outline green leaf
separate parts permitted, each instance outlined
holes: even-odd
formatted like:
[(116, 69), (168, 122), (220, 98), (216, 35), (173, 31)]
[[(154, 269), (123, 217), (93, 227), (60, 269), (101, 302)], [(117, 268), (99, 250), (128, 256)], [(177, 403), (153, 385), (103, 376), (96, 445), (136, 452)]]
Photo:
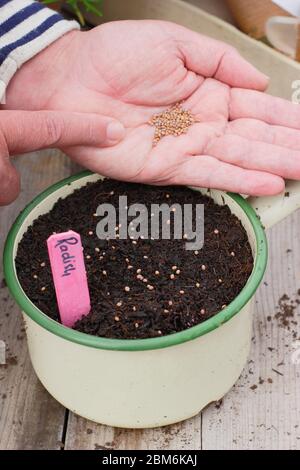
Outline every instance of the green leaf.
[[(103, 0), (65, 0), (65, 1), (61, 3), (65, 3), (69, 5), (74, 12), (78, 18), (82, 26), (83, 25), (85, 24), (84, 15), (83, 17), (82, 11), (88, 12), (92, 12), (98, 16), (103, 16), (102, 8), (103, 4)], [(55, 3), (58, 0), (42, 0), (42, 3), (47, 4)], [(81, 6), (82, 8), (79, 7)]]
[(58, 1), (56, 0), (42, 0), (43, 5), (44, 4), (48, 4), (55, 3)]

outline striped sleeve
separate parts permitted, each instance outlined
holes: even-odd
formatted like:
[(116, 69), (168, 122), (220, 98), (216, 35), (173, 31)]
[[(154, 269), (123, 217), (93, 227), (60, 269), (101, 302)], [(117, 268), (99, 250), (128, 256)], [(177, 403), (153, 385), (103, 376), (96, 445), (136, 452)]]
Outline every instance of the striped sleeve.
[(67, 21), (59, 14), (38, 2), (30, 0), (0, 0), (0, 99), (3, 104), (5, 97), (5, 90), (10, 80), (16, 72), (23, 64), (64, 34), (74, 29), (79, 29), (79, 24), (75, 21)]

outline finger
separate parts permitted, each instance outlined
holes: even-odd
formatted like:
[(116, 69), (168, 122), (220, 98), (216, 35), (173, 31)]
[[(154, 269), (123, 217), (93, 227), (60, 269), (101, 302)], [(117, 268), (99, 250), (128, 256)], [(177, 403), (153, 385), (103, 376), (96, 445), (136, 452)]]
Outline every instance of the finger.
[[(147, 172), (148, 179), (135, 169), (127, 178), (133, 181), (151, 184), (168, 185), (172, 184), (179, 185), (192, 185), (243, 193), (256, 196), (278, 194), (284, 190), (284, 180), (277, 176), (271, 174), (258, 171), (246, 170), (227, 163), (221, 162), (210, 156), (196, 156), (190, 157), (184, 156), (181, 164), (177, 163), (180, 159), (178, 158), (176, 165), (170, 165), (169, 171), (164, 170), (158, 176), (156, 172)], [(87, 149), (83, 147), (75, 147), (67, 149), (67, 153), (76, 161), (95, 172), (100, 172), (103, 176), (107, 176), (123, 180), (126, 170), (120, 171), (120, 165), (117, 169), (116, 165), (108, 167), (103, 160), (99, 165), (99, 150), (93, 149)]]
[(295, 104), (286, 100), (263, 93), (251, 90), (233, 89), (231, 93), (230, 110), (230, 119), (233, 120), (243, 118), (257, 119), (272, 125), (276, 125), (288, 127), (296, 129), (300, 129), (300, 108), (298, 104)]
[(229, 123), (227, 131), (229, 133), (238, 135), (247, 138), (280, 146), (296, 150), (300, 150), (300, 132), (297, 130), (281, 126), (271, 125), (255, 119), (238, 119)]
[[(138, 174), (145, 164), (145, 157), (150, 154), (152, 148), (152, 144), (154, 132), (151, 126), (146, 125), (137, 129), (127, 129), (126, 134), (126, 138), (119, 143), (116, 147), (104, 148), (100, 149), (98, 148), (82, 146), (68, 147), (63, 147), (65, 152), (72, 160), (96, 173), (100, 173), (104, 176), (108, 176), (115, 179), (130, 180), (132, 176)], [(151, 155), (148, 159), (152, 161)]]
[(232, 164), (221, 162), (211, 156), (201, 155), (203, 156), (187, 157), (185, 158), (176, 173), (168, 183), (168, 184), (197, 186), (235, 192), (240, 193), (259, 196), (279, 194), (284, 190), (285, 184), (282, 178), (265, 172), (243, 169)]
[(290, 179), (300, 179), (300, 151), (290, 149), (258, 141), (248, 139), (235, 135), (226, 135), (215, 139), (206, 147), (205, 152), (214, 157), (227, 163), (246, 169), (262, 171), (272, 173), (279, 176)]
[(8, 153), (3, 153), (3, 151), (0, 155), (0, 206), (9, 204), (14, 201), (17, 197), (20, 191), (20, 179), (18, 174), (16, 170), (10, 161)]
[(169, 27), (174, 37), (183, 56), (188, 69), (206, 77), (213, 77), (233, 87), (249, 88), (263, 91), (267, 88), (269, 80), (267, 76), (258, 70), (241, 56), (234, 48), (222, 42), (207, 37), (175, 24), (171, 24)]
[(73, 113), (69, 112), (39, 111), (3, 111), (1, 114), (1, 130), (3, 134), (10, 154), (26, 152), (49, 147), (60, 147), (72, 145), (84, 145), (97, 147), (114, 145), (120, 141), (125, 135), (125, 131), (123, 125), (118, 121), (102, 116), (95, 114)]

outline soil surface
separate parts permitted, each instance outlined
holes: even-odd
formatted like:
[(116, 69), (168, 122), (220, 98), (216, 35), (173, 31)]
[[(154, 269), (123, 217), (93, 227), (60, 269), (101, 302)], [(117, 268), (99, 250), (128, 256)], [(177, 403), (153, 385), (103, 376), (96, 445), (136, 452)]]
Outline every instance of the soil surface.
[[(247, 282), (253, 267), (253, 259), (246, 232), (237, 218), (232, 214), (227, 206), (218, 206), (208, 197), (184, 187), (156, 187), (105, 180), (88, 184), (64, 199), (60, 199), (49, 213), (38, 218), (25, 234), (19, 246), (16, 262), (18, 277), (25, 292), (35, 305), (53, 319), (59, 321), (59, 316), (46, 245), (46, 240), (52, 233), (73, 230), (80, 234), (83, 246), (92, 306), (91, 313), (76, 323), (74, 329), (93, 335), (110, 338), (149, 338), (178, 332), (194, 326), (213, 316), (232, 301), (240, 292)], [(181, 204), (205, 204), (205, 246), (199, 251), (186, 251), (186, 239), (176, 240), (171, 236), (171, 240), (129, 239), (98, 240), (95, 227), (101, 218), (95, 215), (98, 205), (102, 203), (111, 203), (118, 209), (120, 195), (127, 195), (129, 205), (140, 202), (147, 206), (150, 226), (151, 212), (150, 205), (154, 203)], [(173, 217), (167, 222), (173, 235)]]

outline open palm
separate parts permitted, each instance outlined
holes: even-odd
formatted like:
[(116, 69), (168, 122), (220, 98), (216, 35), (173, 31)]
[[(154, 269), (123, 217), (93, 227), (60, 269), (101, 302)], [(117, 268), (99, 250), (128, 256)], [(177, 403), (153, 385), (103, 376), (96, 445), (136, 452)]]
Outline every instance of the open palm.
[[(223, 189), (257, 195), (278, 193), (284, 189), (284, 178), (300, 179), (300, 110), (296, 105), (264, 94), (268, 80), (228, 46), (171, 23), (156, 21), (124, 21), (105, 24), (88, 32), (71, 32), (31, 62), (30, 67), (24, 66), (11, 84), (8, 103), (10, 108), (22, 105), (23, 109), (44, 109), (104, 114), (119, 119), (126, 127), (126, 138), (115, 146), (100, 149), (80, 146), (64, 149), (72, 158), (91, 170), (113, 178), (155, 184), (186, 184)], [(192, 112), (197, 121), (186, 134), (179, 137), (166, 136), (153, 148), (154, 129), (147, 123), (153, 114), (160, 112), (179, 101), (184, 101), (182, 106)], [(39, 83), (35, 95), (24, 90), (24, 80), (32, 84), (33, 77), (38, 77)], [(43, 81), (43, 73), (47, 73), (47, 80)], [(49, 61), (56, 65), (49, 69)]]

